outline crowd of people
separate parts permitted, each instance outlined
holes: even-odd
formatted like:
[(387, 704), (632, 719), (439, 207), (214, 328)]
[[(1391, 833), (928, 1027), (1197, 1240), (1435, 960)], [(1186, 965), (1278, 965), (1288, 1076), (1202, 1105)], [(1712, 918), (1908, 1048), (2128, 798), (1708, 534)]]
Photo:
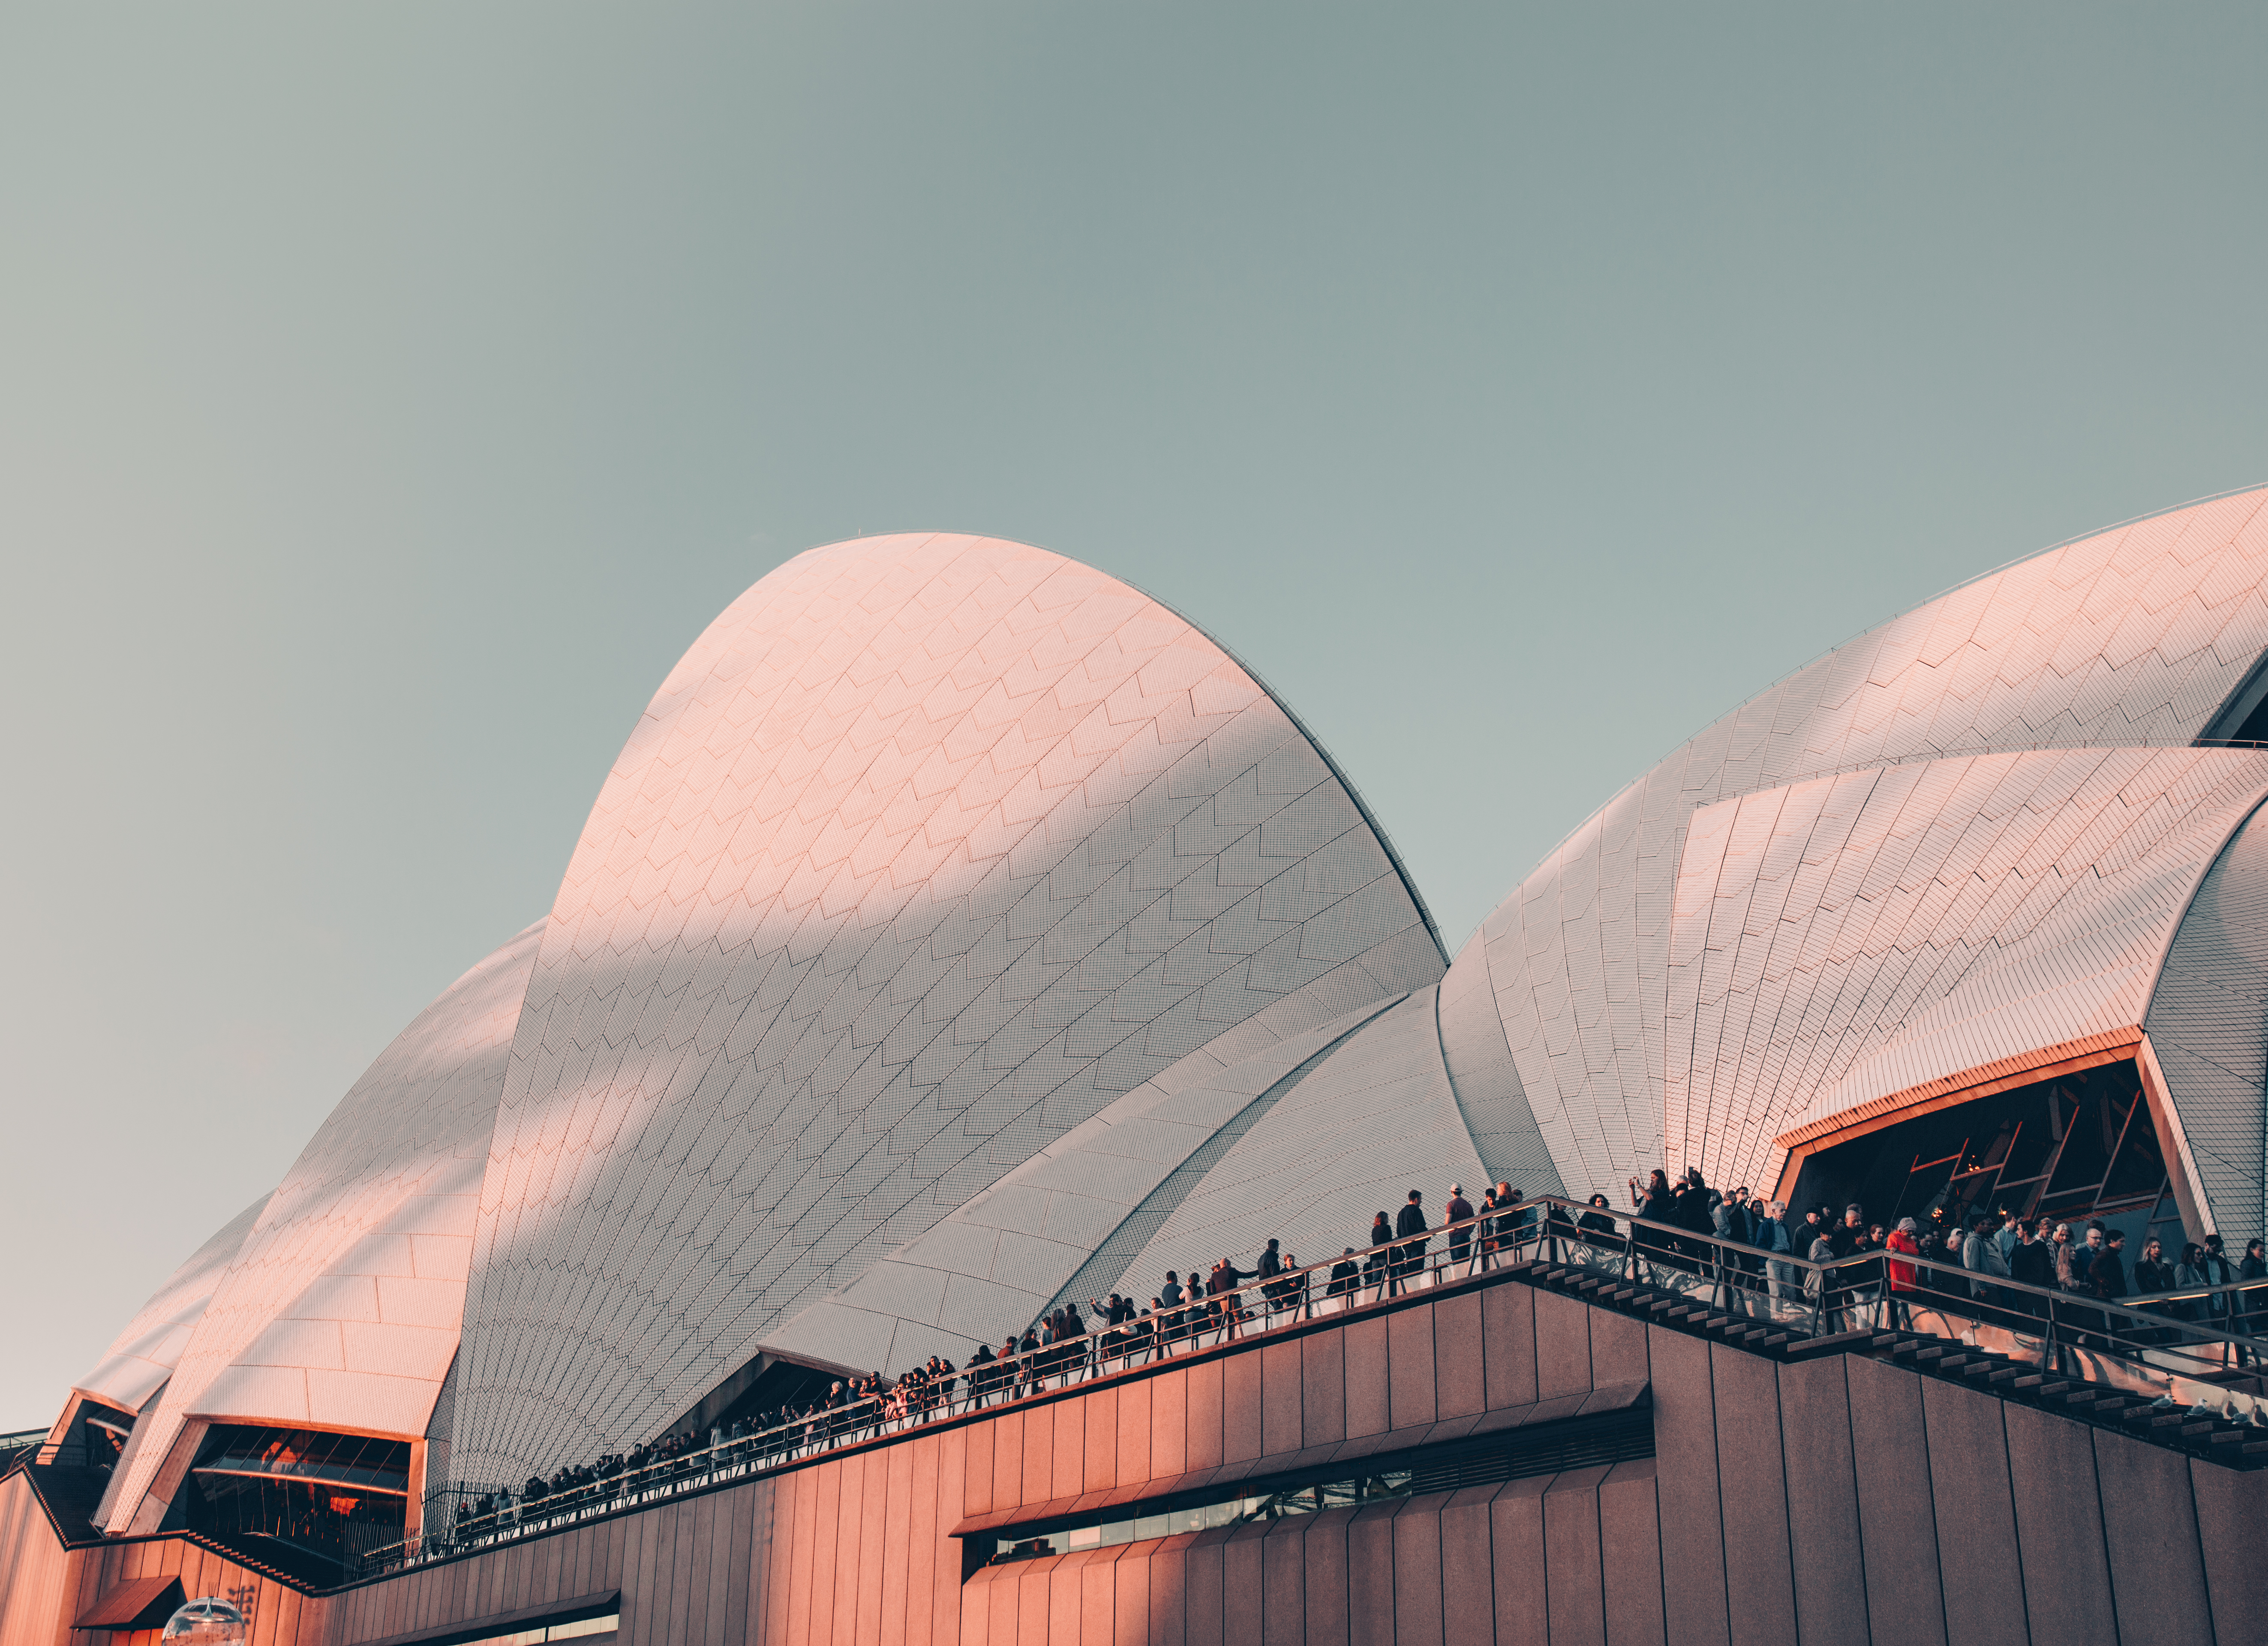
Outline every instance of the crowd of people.
[[(461, 1495), (454, 1516), (458, 1538), (672, 1487), (682, 1478), (771, 1465), (937, 1419), (959, 1398), (974, 1410), (1161, 1356), (1210, 1335), (1217, 1341), (1315, 1312), (1317, 1280), (1327, 1307), (1392, 1297), (1418, 1282), (1428, 1269), (1477, 1274), (1541, 1238), (1578, 1260), (1610, 1251), (1720, 1292), (1734, 1306), (1807, 1310), (1823, 1330), (1843, 1322), (1908, 1326), (1918, 1307), (1954, 1308), (1969, 1319), (2037, 1326), (2044, 1300), (2020, 1287), (2102, 1304), (2139, 1297), (2149, 1312), (2232, 1334), (2268, 1331), (2268, 1247), (2255, 1238), (2232, 1263), (2218, 1234), (2185, 1246), (2174, 1263), (2154, 1236), (2128, 1266), (2124, 1233), (2098, 1221), (2082, 1224), (1937, 1208), (1885, 1227), (1856, 1205), (1791, 1210), (1785, 1201), (1710, 1187), (1697, 1168), (1674, 1179), (1662, 1169), (1629, 1180), (1627, 1212), (1597, 1192), (1580, 1209), (1553, 1197), (1533, 1202), (1505, 1181), (1485, 1190), (1477, 1207), (1453, 1183), (1434, 1225), (1417, 1188), (1393, 1216), (1378, 1211), (1361, 1246), (1307, 1268), (1270, 1238), (1248, 1270), (1229, 1256), (1168, 1270), (1145, 1307), (1126, 1295), (1060, 1304), (997, 1347), (979, 1343), (963, 1368), (939, 1354), (891, 1378), (878, 1372), (835, 1381), (822, 1396), (745, 1415), (527, 1481), (520, 1490)], [(2150, 1293), (2230, 1287), (2198, 1299), (2151, 1299)], [(2084, 1341), (2091, 1321), (2082, 1306), (2065, 1321)], [(2112, 1328), (2098, 1310), (2090, 1325), (2107, 1348)], [(1848, 1262), (1880, 1253), (1878, 1265)]]

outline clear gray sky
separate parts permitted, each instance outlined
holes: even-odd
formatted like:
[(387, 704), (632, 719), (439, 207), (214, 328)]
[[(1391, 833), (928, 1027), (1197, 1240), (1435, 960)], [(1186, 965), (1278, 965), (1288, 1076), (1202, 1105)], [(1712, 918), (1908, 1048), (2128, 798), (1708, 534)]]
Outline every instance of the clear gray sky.
[(2268, 478), (2268, 212), (2260, 6), (1171, 4), (34, 6), (0, 3), (0, 551), (4, 567), (4, 1318), (0, 1428), (37, 1424), (189, 1247), (273, 1181), (370, 1059), (460, 970), (545, 909), (608, 763), (672, 661), (734, 594), (801, 547), (887, 528), (972, 530), (1046, 545), (1126, 577), (1200, 621), (1276, 687), (1329, 744), (1392, 832), (1454, 948), (1555, 841), (1650, 761), (1738, 700), (1855, 631), (1991, 565), (2121, 519)]

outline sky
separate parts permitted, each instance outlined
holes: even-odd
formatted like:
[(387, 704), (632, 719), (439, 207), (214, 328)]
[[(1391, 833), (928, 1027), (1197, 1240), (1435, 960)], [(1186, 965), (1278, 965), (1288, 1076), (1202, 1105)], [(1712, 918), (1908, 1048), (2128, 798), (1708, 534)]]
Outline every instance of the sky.
[(883, 530), (965, 530), (1044, 545), (1135, 582), (1226, 643), (1317, 732), (1389, 831), (1453, 950), (1557, 841), (1651, 762), (1735, 703), (1852, 634), (1994, 565), (2138, 515), (2268, 480), (2266, 11), (2256, 5), (906, 4), (0, 4), (0, 677), (6, 712), (0, 862), (6, 1138), (0, 1429), (44, 1426), (133, 1311), (204, 1236), (272, 1185), (364, 1067), (459, 972), (546, 910), (609, 763), (673, 661), (738, 592), (803, 547)]

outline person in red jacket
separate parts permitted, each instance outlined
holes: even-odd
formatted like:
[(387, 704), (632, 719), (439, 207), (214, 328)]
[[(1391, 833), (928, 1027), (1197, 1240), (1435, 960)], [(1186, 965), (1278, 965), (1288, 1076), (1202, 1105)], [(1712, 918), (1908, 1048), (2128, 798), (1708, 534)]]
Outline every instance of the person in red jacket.
[[(1908, 1302), (1910, 1295), (1919, 1290), (1914, 1265), (1887, 1260), (1889, 1306), (1895, 1326), (1911, 1330)], [(1895, 1230), (1886, 1238), (1887, 1251), (1909, 1256), (1919, 1256), (1918, 1226), (1913, 1218), (1900, 1218)]]

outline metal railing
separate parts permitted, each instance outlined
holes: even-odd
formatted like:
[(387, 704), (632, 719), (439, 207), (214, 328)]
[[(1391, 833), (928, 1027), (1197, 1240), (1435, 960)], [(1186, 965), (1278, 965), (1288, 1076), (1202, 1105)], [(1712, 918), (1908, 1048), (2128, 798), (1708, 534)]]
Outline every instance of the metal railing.
[(2202, 1378), (2268, 1355), (2268, 1343), (2213, 1322), (2268, 1324), (2268, 1280), (2112, 1301), (2040, 1289), (1923, 1257), (1876, 1251), (1822, 1263), (1552, 1195), (1536, 1195), (1517, 1207), (1381, 1243), (1358, 1254), (1259, 1278), (1011, 1357), (976, 1363), (930, 1385), (903, 1381), (886, 1393), (813, 1412), (761, 1429), (711, 1434), (709, 1444), (636, 1465), (617, 1457), (538, 1494), (502, 1486), (448, 1482), (426, 1495), (423, 1533), (363, 1554), (361, 1577), (471, 1551), (764, 1472), (827, 1452), (1126, 1370), (1538, 1259), (1691, 1296), (1716, 1309), (1778, 1324), (1797, 1336), (1817, 1337), (1859, 1330), (1904, 1330), (1973, 1341), (1981, 1331), (2004, 1334), (2018, 1354), (2067, 1376), (2111, 1377), (2103, 1362), (2124, 1363), (2129, 1378)]

